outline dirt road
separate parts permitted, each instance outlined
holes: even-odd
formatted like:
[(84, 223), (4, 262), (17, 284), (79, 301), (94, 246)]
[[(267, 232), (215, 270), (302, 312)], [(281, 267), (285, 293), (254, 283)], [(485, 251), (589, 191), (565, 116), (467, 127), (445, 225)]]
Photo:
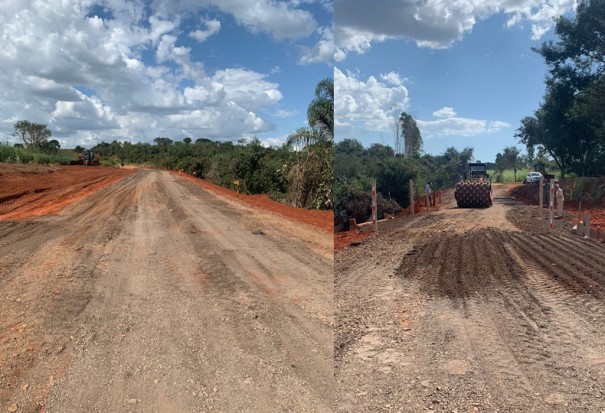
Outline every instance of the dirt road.
[(39, 412), (332, 412), (333, 376), (333, 323), (331, 235), (300, 227), (234, 201), (216, 197), (194, 183), (166, 172), (140, 170), (51, 216), (22, 221), (0, 221), (0, 312), (2, 319), (0, 342), (0, 411)]
[(549, 231), (545, 220), (524, 217), (528, 207), (515, 204), (502, 187), (496, 186), (494, 208), (480, 210), (458, 210), (451, 198), (437, 211), (386, 223), (378, 236), (338, 253), (335, 258), (335, 372), (337, 391), (337, 411), (348, 412), (600, 412), (605, 410), (605, 280), (602, 274), (605, 252), (603, 245), (572, 237), (561, 230)]

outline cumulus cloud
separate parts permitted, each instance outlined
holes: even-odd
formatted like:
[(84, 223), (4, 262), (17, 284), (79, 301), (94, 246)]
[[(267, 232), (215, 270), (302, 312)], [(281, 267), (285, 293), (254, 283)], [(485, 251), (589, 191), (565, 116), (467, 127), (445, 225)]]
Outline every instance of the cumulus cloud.
[[(204, 62), (194, 61), (190, 47), (185, 47), (187, 36), (201, 42), (222, 30), (220, 20), (201, 17), (210, 12), (231, 14), (236, 22), (250, 31), (267, 33), (277, 39), (292, 39), (319, 34), (320, 42), (308, 53), (305, 64), (329, 60), (331, 28), (319, 28), (312, 14), (292, 3), (267, 0), (252, 2), (245, 0), (220, 1), (216, 0), (135, 0), (126, 2), (119, 0), (66, 0), (51, 3), (32, 0), (14, 0), (0, 3), (0, 90), (0, 138), (12, 140), (11, 133), (15, 122), (24, 119), (47, 124), (63, 145), (89, 144), (98, 140), (116, 139), (141, 140), (160, 135), (176, 137), (184, 135), (214, 138), (233, 138), (275, 130), (275, 125), (263, 118), (263, 114), (273, 114), (277, 118), (291, 114), (290, 108), (276, 108), (283, 97), (278, 84), (268, 80), (267, 75), (242, 67), (218, 67), (207, 73)], [(183, 19), (196, 19), (202, 26), (183, 30)]]
[(449, 107), (444, 107), (440, 109), (434, 112), (433, 111), (433, 116), (437, 117), (438, 118), (449, 118), (453, 117), (457, 114), (456, 113), (453, 108)]
[(207, 28), (204, 30), (197, 30), (189, 32), (189, 36), (195, 39), (199, 42), (203, 42), (213, 35), (217, 33), (221, 27), (221, 23), (217, 20), (214, 19), (210, 20), (202, 21)]
[[(497, 132), (513, 127), (508, 123), (500, 121), (495, 121), (467, 118), (451, 116), (435, 120), (417, 120), (417, 124), (424, 139), (429, 139), (439, 137), (466, 137), (479, 136)], [(452, 108), (443, 108), (447, 110)]]
[(177, 37), (172, 35), (166, 35), (162, 36), (156, 51), (156, 59), (158, 63), (163, 63), (170, 60), (176, 62), (182, 63), (189, 57), (189, 53), (191, 49), (186, 47), (177, 47), (176, 45)]
[(303, 53), (299, 60), (299, 64), (307, 64), (323, 62), (325, 63), (332, 64), (335, 56), (334, 39), (333, 30), (329, 27), (322, 27), (317, 30), (321, 37), (317, 44), (312, 48), (303, 48)]
[(235, 18), (241, 23), (253, 31), (268, 31), (275, 37), (279, 39), (290, 38), (297, 38), (310, 35), (316, 29), (317, 24), (311, 13), (303, 10), (294, 8), (286, 2), (277, 2), (269, 0), (262, 0), (253, 2), (246, 0), (239, 0), (229, 2), (217, 1), (216, 5), (221, 8), (234, 14)]
[(335, 58), (336, 62), (345, 60), (348, 53), (353, 52), (362, 54), (371, 48), (372, 42), (382, 42), (390, 38), (394, 38), (394, 36), (389, 36), (382, 34), (372, 32), (366, 29), (358, 29), (341, 25), (337, 23), (338, 19), (338, 12), (335, 15), (335, 32), (334, 36), (335, 44)]
[(388, 83), (389, 83), (396, 86), (402, 85), (403, 82), (399, 74), (395, 72), (392, 71), (386, 74), (381, 74), (381, 79)]
[[(387, 132), (392, 129), (394, 113), (399, 113), (409, 105), (408, 90), (401, 84), (395, 85), (390, 82), (384, 82), (377, 79), (373, 76), (369, 76), (366, 80), (360, 79), (358, 75), (350, 72), (343, 73), (336, 66), (334, 72), (336, 136), (350, 135), (367, 131)], [(396, 77), (394, 72), (387, 76), (392, 79)]]
[(577, 0), (478, 0), (471, 2), (464, 0), (378, 0), (371, 2), (363, 0), (335, 0), (335, 36), (336, 48), (341, 51), (342, 57), (350, 52), (363, 53), (369, 49), (372, 43), (395, 38), (404, 38), (414, 40), (419, 47), (440, 48), (447, 48), (467, 34), (478, 21), (499, 13), (503, 13), (510, 16), (506, 24), (509, 28), (528, 20), (532, 25), (532, 39), (537, 40), (554, 26), (553, 18), (574, 10)]
[(312, 14), (305, 10), (298, 8), (301, 2), (289, 2), (269, 0), (257, 0), (253, 1), (247, 0), (175, 0), (171, 1), (161, 0), (154, 0), (154, 8), (161, 15), (167, 17), (182, 13), (187, 13), (205, 7), (215, 8), (225, 13), (232, 15), (237, 22), (252, 32), (261, 32), (268, 33), (277, 39), (295, 39), (311, 35), (317, 29), (317, 23)]

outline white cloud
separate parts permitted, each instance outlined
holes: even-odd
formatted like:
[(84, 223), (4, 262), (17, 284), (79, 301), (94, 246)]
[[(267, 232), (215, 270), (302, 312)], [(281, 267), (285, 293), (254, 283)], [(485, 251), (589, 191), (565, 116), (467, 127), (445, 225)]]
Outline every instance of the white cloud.
[[(409, 105), (408, 90), (402, 84), (394, 85), (390, 82), (384, 83), (372, 76), (368, 77), (366, 81), (362, 80), (356, 75), (350, 72), (344, 73), (335, 67), (334, 72), (335, 94), (335, 124), (337, 136), (345, 137), (354, 134), (360, 134), (365, 131), (372, 131), (385, 132), (390, 131), (393, 125), (393, 119), (394, 113), (399, 113)], [(396, 74), (392, 73), (389, 77), (393, 79)]]
[(388, 83), (392, 84), (393, 85), (398, 86), (403, 84), (403, 82), (399, 74), (395, 72), (392, 71), (386, 74), (381, 74), (381, 79)]
[(312, 48), (305, 48), (303, 53), (299, 60), (299, 64), (308, 64), (322, 62), (329, 64), (333, 63), (335, 57), (334, 36), (331, 27), (322, 27), (317, 30), (321, 37), (317, 44)]
[(444, 107), (440, 109), (434, 112), (433, 111), (433, 116), (437, 117), (438, 118), (450, 118), (455, 116), (456, 112), (450, 107)]
[(154, 0), (153, 4), (158, 13), (166, 17), (181, 13), (186, 13), (205, 7), (216, 8), (221, 11), (232, 15), (238, 23), (254, 33), (261, 32), (268, 33), (276, 39), (295, 39), (311, 35), (317, 29), (317, 23), (311, 13), (298, 7), (300, 3), (270, 0), (182, 0), (176, 1)]
[(264, 75), (252, 71), (241, 69), (226, 69), (217, 71), (212, 80), (222, 85), (225, 95), (225, 100), (237, 103), (240, 106), (253, 111), (260, 111), (265, 109), (282, 100), (282, 93), (277, 88), (277, 84), (266, 81)]
[(532, 39), (538, 40), (554, 26), (553, 18), (574, 10), (578, 0), (475, 0), (471, 2), (466, 0), (378, 0), (371, 2), (364, 0), (335, 0), (335, 35), (336, 47), (341, 53), (341, 60), (350, 52), (363, 53), (369, 49), (373, 43), (395, 38), (404, 38), (414, 40), (419, 47), (440, 48), (448, 48), (470, 31), (478, 21), (500, 13), (511, 16), (505, 25), (510, 28), (525, 21), (532, 22)]
[(196, 30), (189, 33), (190, 37), (195, 39), (199, 42), (203, 42), (213, 35), (217, 33), (221, 27), (221, 23), (217, 20), (213, 19), (211, 20), (207, 20), (203, 21), (204, 25), (206, 26), (206, 30)]
[(297, 115), (299, 112), (295, 110), (291, 111), (282, 109), (278, 109), (270, 114), (273, 116), (279, 118), (290, 118)]
[(286, 2), (278, 2), (270, 0), (259, 0), (255, 1), (243, 0), (237, 0), (225, 1), (217, 0), (214, 4), (222, 10), (233, 14), (236, 20), (253, 31), (265, 31), (271, 33), (275, 38), (280, 39), (290, 38), (292, 39), (311, 35), (318, 25), (310, 13), (300, 9), (296, 9)]
[(424, 139), (428, 139), (447, 136), (458, 137), (466, 137), (479, 136), (498, 132), (504, 129), (512, 128), (510, 124), (502, 121), (494, 121), (457, 117), (449, 117), (441, 119), (428, 121), (421, 120), (417, 120), (417, 124)]
[(77, 91), (80, 98), (78, 101), (57, 101), (55, 104), (55, 109), (51, 114), (50, 123), (55, 131), (60, 133), (66, 130), (99, 130), (114, 129), (119, 127), (117, 120), (109, 107), (103, 105), (98, 99), (89, 97)]
[[(270, 114), (278, 118), (294, 114), (290, 108), (276, 108), (283, 97), (278, 84), (267, 80), (268, 75), (241, 67), (223, 67), (207, 72), (203, 62), (193, 61), (190, 48), (183, 45), (188, 35), (201, 42), (222, 30), (219, 19), (205, 19), (200, 30), (183, 30), (184, 15), (200, 19), (208, 12), (230, 13), (237, 23), (251, 31), (267, 33), (277, 39), (290, 39), (319, 34), (320, 39), (315, 48), (309, 48), (305, 63), (328, 61), (333, 53), (332, 32), (329, 27), (318, 28), (313, 16), (293, 3), (270, 0), (251, 2), (247, 0), (182, 0), (178, 1), (66, 0), (51, 3), (33, 0), (14, 0), (0, 4), (0, 140), (10, 139), (14, 122), (24, 119), (47, 124), (57, 139), (70, 145), (91, 143), (96, 140), (121, 138), (131, 140), (150, 139), (155, 136), (202, 136), (210, 138), (232, 138), (274, 130), (275, 125), (264, 119), (262, 114)], [(94, 5), (99, 11), (97, 16), (90, 13)], [(277, 65), (271, 74), (281, 71)]]
[(381, 34), (374, 33), (369, 30), (356, 29), (338, 24), (338, 13), (335, 16), (335, 31), (334, 35), (335, 45), (338, 56), (337, 62), (345, 59), (347, 54), (351, 52), (362, 54), (371, 48), (372, 42), (381, 42), (394, 37)]
[(162, 36), (156, 51), (156, 59), (158, 63), (163, 63), (167, 61), (173, 61), (178, 63), (182, 63), (188, 61), (189, 55), (191, 49), (186, 47), (178, 47), (175, 45), (177, 40), (176, 36), (166, 34)]
[(286, 137), (282, 138), (259, 138), (260, 142), (263, 147), (281, 147), (286, 141)]

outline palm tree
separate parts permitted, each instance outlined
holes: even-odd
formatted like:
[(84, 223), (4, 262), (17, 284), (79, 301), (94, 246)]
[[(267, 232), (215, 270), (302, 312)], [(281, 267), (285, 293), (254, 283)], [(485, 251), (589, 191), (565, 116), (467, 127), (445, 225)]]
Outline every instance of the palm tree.
[(333, 140), (334, 136), (334, 81), (330, 77), (322, 80), (317, 84), (315, 92), (315, 97), (308, 106), (307, 116), (309, 125), (313, 128), (317, 128), (325, 133), (327, 138)]
[(325, 131), (319, 128), (315, 127), (303, 127), (296, 130), (289, 135), (286, 142), (288, 146), (292, 146), (296, 148), (301, 149), (306, 146), (312, 145), (316, 143), (327, 141), (327, 137)]

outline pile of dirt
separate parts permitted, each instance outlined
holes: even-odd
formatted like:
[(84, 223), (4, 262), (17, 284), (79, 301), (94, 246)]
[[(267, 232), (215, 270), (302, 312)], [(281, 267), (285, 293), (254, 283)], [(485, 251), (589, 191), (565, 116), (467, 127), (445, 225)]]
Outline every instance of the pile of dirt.
[(64, 207), (95, 192), (105, 186), (116, 182), (134, 172), (133, 170), (104, 167), (94, 167), (49, 165), (0, 163), (0, 215), (0, 220), (21, 220), (29, 217), (56, 213)]
[[(334, 233), (334, 246), (335, 252), (351, 246), (358, 246), (373, 234), (373, 227), (370, 225), (360, 228), (351, 228), (347, 231)], [(451, 202), (453, 196), (451, 190), (445, 190), (436, 192), (436, 205), (427, 207), (424, 197), (417, 198), (413, 206), (415, 214), (439, 211), (445, 202)], [(394, 216), (395, 220), (412, 215), (412, 205), (404, 209), (400, 209)], [(379, 231), (390, 224), (393, 220), (387, 219), (381, 219), (379, 214)], [(378, 206), (380, 210), (380, 202)]]
[[(354, 218), (357, 223), (362, 223), (371, 219), (372, 213), (372, 201), (370, 193), (364, 193), (359, 195), (351, 196), (342, 202), (343, 207), (350, 218)], [(388, 216), (392, 216), (397, 214), (403, 209), (395, 200), (385, 198), (381, 193), (377, 193), (377, 218), (382, 219)]]
[(316, 210), (310, 210), (298, 208), (289, 205), (283, 204), (273, 200), (266, 195), (245, 195), (202, 179), (194, 177), (188, 174), (180, 172), (174, 172), (174, 173), (195, 183), (212, 192), (225, 196), (238, 199), (249, 204), (260, 208), (283, 216), (291, 220), (313, 226), (325, 232), (332, 233), (333, 230), (332, 211)]

